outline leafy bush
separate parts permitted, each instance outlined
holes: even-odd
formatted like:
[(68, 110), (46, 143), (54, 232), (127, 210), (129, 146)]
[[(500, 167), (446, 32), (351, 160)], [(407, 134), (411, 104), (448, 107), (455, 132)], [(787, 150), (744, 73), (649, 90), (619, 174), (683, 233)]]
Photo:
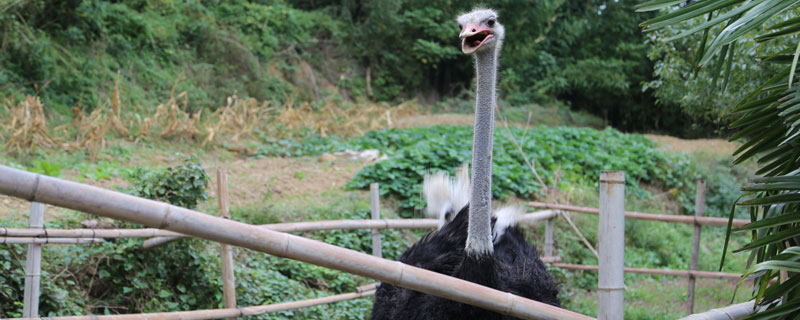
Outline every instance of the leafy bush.
[[(648, 196), (640, 185), (647, 184), (668, 189), (683, 207), (684, 212), (693, 212), (694, 181), (702, 176), (688, 156), (684, 154), (669, 154), (658, 150), (655, 143), (638, 134), (624, 134), (610, 128), (600, 131), (586, 128), (552, 127), (541, 126), (528, 130), (517, 128), (510, 129), (526, 156), (535, 163), (536, 169), (548, 185), (554, 184), (556, 172), (560, 169), (565, 182), (595, 185), (601, 170), (624, 170), (630, 187), (629, 191), (641, 196)], [(389, 154), (390, 159), (363, 168), (347, 186), (354, 188), (366, 188), (372, 181), (383, 185), (382, 194), (397, 197), (407, 217), (414, 211), (423, 209), (424, 203), (420, 196), (422, 178), (425, 172), (443, 170), (453, 173), (454, 168), (471, 160), (472, 129), (468, 127), (437, 126), (428, 128), (394, 129), (371, 132), (349, 143), (362, 149), (377, 149)], [(492, 188), (494, 197), (501, 199), (511, 195), (523, 198), (531, 198), (542, 192), (535, 178), (504, 128), (498, 128), (495, 133), (494, 144), (493, 183)], [(730, 203), (720, 201), (713, 204), (729, 208)], [(725, 212), (725, 209), (716, 208), (715, 212)], [(709, 185), (711, 191), (719, 186)]]
[(139, 167), (134, 170), (130, 173), (129, 177), (133, 185), (134, 193), (139, 196), (151, 199), (163, 201), (179, 206), (190, 208), (196, 207), (199, 202), (207, 199), (208, 195), (205, 189), (207, 188), (209, 178), (206, 172), (199, 163), (197, 158), (187, 158), (181, 166), (170, 167), (160, 170), (149, 170)]

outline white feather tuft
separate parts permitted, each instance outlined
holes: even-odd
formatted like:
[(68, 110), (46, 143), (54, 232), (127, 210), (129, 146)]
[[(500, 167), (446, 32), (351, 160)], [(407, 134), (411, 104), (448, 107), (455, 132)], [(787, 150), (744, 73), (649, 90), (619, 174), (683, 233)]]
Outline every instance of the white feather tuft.
[(492, 234), (493, 234), (493, 240), (496, 244), (509, 227), (515, 226), (517, 224), (518, 220), (524, 213), (524, 208), (517, 206), (508, 206), (496, 210), (493, 214), (496, 219)]
[(471, 193), (471, 187), (469, 173), (469, 165), (466, 163), (456, 169), (456, 174), (452, 189), (453, 199), (453, 207), (456, 214), (462, 209), (469, 204)]
[(434, 174), (426, 174), (424, 178), (423, 187), (423, 191), (427, 204), (425, 212), (426, 216), (430, 218), (435, 218), (439, 219), (439, 229), (444, 225), (446, 213), (453, 209), (452, 200), (452, 188), (451, 181), (447, 173), (436, 173)]
[[(445, 224), (453, 219), (457, 213), (469, 203), (470, 191), (470, 182), (468, 170), (468, 165), (458, 167), (456, 175), (453, 179), (446, 173), (441, 172), (432, 174), (426, 174), (424, 178), (423, 187), (423, 193), (427, 203), (425, 213), (426, 217), (439, 219), (438, 227), (440, 228)], [(453, 213), (448, 216), (448, 212)]]

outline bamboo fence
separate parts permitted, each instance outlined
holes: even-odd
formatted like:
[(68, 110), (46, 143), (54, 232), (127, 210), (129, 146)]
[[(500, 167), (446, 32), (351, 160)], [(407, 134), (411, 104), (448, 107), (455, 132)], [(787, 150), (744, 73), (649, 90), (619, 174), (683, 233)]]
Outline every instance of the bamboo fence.
[(580, 314), (427, 270), (380, 258), (317, 241), (213, 216), (160, 202), (139, 198), (122, 193), (19, 170), (0, 165), (0, 193), (19, 198), (53, 205), (176, 232), (196, 237), (246, 248), (371, 278), (410, 289), (513, 316), (528, 319), (593, 319)]

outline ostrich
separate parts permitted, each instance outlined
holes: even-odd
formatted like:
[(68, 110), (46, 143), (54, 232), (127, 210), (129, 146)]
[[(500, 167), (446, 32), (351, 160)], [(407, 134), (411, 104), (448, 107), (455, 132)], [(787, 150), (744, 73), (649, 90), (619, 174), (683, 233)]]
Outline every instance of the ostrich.
[[(474, 56), (477, 76), (477, 91), (472, 162), (472, 185), (466, 174), (458, 174), (453, 181), (447, 174), (427, 175), (422, 186), (427, 202), (426, 212), (439, 217), (439, 228), (423, 237), (399, 258), (401, 262), (483, 285), (556, 306), (560, 305), (557, 286), (539, 258), (535, 248), (526, 242), (515, 222), (522, 210), (512, 207), (503, 208), (491, 214), (492, 202), (491, 183), (492, 146), (498, 58), (504, 36), (504, 28), (497, 20), (498, 14), (491, 9), (477, 8), (458, 17), (463, 53)], [(377, 290), (371, 319), (516, 319), (498, 313), (389, 284), (383, 282)]]

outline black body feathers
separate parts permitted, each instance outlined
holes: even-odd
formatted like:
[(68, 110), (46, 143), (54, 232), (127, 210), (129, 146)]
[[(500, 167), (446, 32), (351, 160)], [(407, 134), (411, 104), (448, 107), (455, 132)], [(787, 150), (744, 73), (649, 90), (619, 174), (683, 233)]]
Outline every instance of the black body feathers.
[[(516, 227), (509, 227), (495, 242), (493, 255), (474, 257), (465, 255), (465, 246), (467, 235), (469, 205), (441, 228), (428, 234), (406, 251), (399, 259), (403, 263), (459, 278), (510, 293), (556, 306), (560, 306), (557, 286), (539, 258), (536, 249), (525, 241), (523, 233)], [(487, 310), (385, 283), (381, 283), (376, 292), (372, 315), (372, 320), (395, 319), (417, 319), (421, 320), (444, 319), (464, 320), (469, 319), (518, 319)], [(493, 226), (496, 219), (492, 218)]]

